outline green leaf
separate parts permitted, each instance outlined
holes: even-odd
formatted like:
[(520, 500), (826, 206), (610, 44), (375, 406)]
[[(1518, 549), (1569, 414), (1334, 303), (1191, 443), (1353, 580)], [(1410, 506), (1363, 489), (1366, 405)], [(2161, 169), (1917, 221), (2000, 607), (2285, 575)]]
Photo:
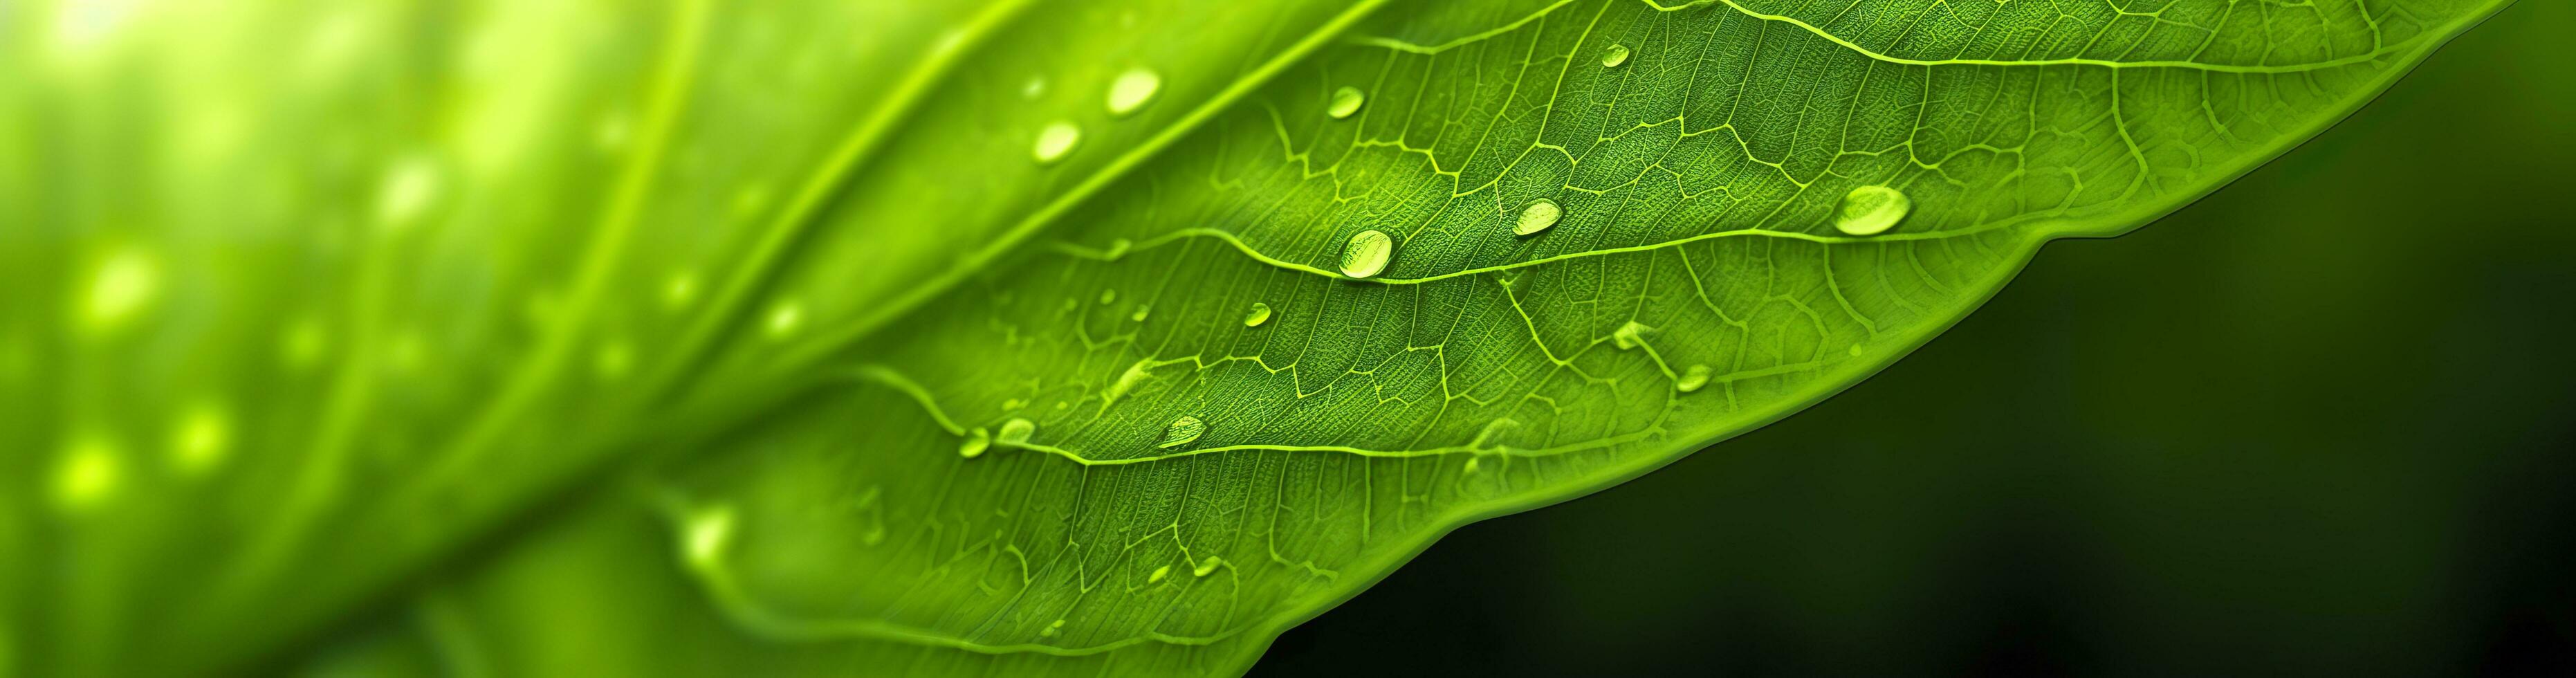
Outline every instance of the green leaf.
[[(1818, 401), (1916, 348), (1997, 290), (2048, 239), (2120, 234), (2206, 194), (2348, 114), (2503, 0), (2276, 3), (2173, 0), (2151, 9), (2104, 2), (1584, 2), (738, 3), (678, 0), (645, 6), (273, 2), (141, 12), (47, 3), (2, 23), (0, 201), (10, 285), (0, 315), (0, 464), (0, 552), (54, 555), (0, 563), (0, 674), (134, 674), (307, 663), (326, 669), (526, 674), (1010, 672), (1238, 673), (1279, 632), (1354, 594), (1458, 524), (1597, 490)], [(386, 602), (409, 613), (353, 628)]]

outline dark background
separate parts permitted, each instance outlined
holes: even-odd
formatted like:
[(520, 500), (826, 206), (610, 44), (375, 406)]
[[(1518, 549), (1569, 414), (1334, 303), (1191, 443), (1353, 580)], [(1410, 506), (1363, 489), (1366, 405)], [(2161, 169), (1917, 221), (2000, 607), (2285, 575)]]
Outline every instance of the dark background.
[(2118, 240), (2059, 241), (1985, 308), (1898, 365), (1822, 405), (1586, 499), (1464, 527), (1357, 599), (1280, 638), (1255, 675), (2090, 674), (2576, 675), (2576, 394), (2576, 72), (2564, 50), (2576, 41), (2576, 1), (2527, 0), (2463, 37), (2346, 124), (2199, 204)]

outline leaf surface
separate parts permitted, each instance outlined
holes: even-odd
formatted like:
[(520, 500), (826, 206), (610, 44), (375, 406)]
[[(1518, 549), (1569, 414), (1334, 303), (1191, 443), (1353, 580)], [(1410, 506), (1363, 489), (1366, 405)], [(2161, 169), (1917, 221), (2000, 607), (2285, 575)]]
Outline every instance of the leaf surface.
[[(1458, 524), (1592, 491), (1802, 408), (1880, 369), (1974, 309), (2052, 237), (2116, 235), (2190, 202), (2347, 115), (2500, 1), (2276, 2), (1644, 2), (860, 4), (353, 6), (318, 22), (296, 7), (139, 19), (98, 36), (70, 29), (14, 43), (54, 49), (0, 81), (26, 152), (1, 170), (29, 286), (13, 290), (0, 365), (12, 466), (46, 470), (10, 487), (0, 543), (65, 557), (10, 565), (0, 660), (66, 674), (176, 670), (273, 656), (391, 594), (413, 613), (320, 660), (324, 665), (516, 674), (814, 672), (1185, 674), (1240, 672), (1278, 632), (1359, 591)], [(1909, 205), (1885, 232), (1836, 227), (1850, 197), (1884, 188)], [(1347, 243), (1373, 229), (1392, 243), (1382, 273), (1345, 276)], [(1139, 71), (1158, 85), (1121, 110), (1114, 84)], [(392, 588), (444, 563), (471, 564), (437, 586)], [(276, 54), (275, 35), (297, 34), (313, 53)], [(176, 649), (132, 658), (130, 642)]]

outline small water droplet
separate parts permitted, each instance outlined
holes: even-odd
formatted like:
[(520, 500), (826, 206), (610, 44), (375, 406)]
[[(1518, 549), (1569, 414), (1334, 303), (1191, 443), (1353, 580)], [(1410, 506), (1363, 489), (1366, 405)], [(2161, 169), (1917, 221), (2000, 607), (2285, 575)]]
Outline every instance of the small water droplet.
[(80, 512), (96, 506), (114, 495), (122, 481), (123, 471), (120, 456), (112, 444), (97, 438), (83, 438), (72, 443), (56, 462), (52, 480), (52, 498), (57, 508), (67, 512)]
[(980, 456), (989, 448), (991, 441), (990, 435), (986, 429), (979, 427), (972, 430), (961, 443), (958, 449), (958, 454), (962, 457), (971, 459)]
[(1168, 425), (1160, 442), (1156, 443), (1158, 448), (1169, 449), (1190, 444), (1200, 438), (1207, 428), (1204, 422), (1193, 416), (1185, 415), (1176, 419)]
[(783, 337), (793, 333), (801, 327), (804, 315), (801, 303), (793, 300), (781, 302), (774, 306), (766, 318), (765, 329), (772, 338)]
[(685, 521), (685, 556), (690, 563), (701, 565), (713, 564), (719, 559), (725, 546), (729, 542), (735, 519), (732, 507), (719, 505), (690, 512)]
[(1477, 473), (1480, 469), (1480, 458), (1475, 457), (1471, 457), (1462, 465), (1462, 473), (1467, 474), (1472, 474)]
[(1131, 320), (1135, 322), (1145, 322), (1149, 316), (1151, 308), (1149, 305), (1140, 305), (1131, 315)]
[(1332, 95), (1327, 111), (1328, 115), (1335, 119), (1345, 119), (1357, 112), (1365, 102), (1365, 95), (1355, 87), (1345, 86), (1336, 90)]
[(1255, 302), (1251, 306), (1243, 322), (1246, 327), (1256, 327), (1265, 323), (1272, 316), (1272, 309), (1265, 303)]
[(1514, 227), (1514, 234), (1518, 236), (1527, 236), (1546, 230), (1554, 225), (1562, 218), (1562, 208), (1550, 199), (1541, 198), (1528, 204), (1521, 213)]
[(1193, 566), (1193, 575), (1203, 577), (1215, 571), (1224, 562), (1220, 557), (1210, 556)]
[(232, 436), (229, 418), (222, 406), (214, 403), (202, 403), (191, 408), (173, 427), (170, 439), (170, 463), (184, 474), (193, 475), (204, 472), (220, 464), (228, 452)]
[(1063, 619), (1057, 619), (1039, 632), (1042, 637), (1053, 637), (1059, 634), (1061, 629), (1067, 621)]
[(1623, 45), (1613, 44), (1603, 50), (1600, 63), (1605, 67), (1617, 67), (1625, 63), (1630, 55), (1630, 50)]
[(1352, 236), (1341, 256), (1339, 267), (1344, 274), (1353, 278), (1367, 278), (1382, 273), (1391, 258), (1393, 246), (1392, 240), (1386, 233), (1376, 230), (1366, 230)]
[(1677, 390), (1684, 393), (1693, 392), (1703, 387), (1708, 383), (1712, 371), (1706, 364), (1694, 364), (1686, 369), (1675, 384)]
[(1159, 582), (1169, 575), (1171, 568), (1168, 564), (1158, 567), (1150, 573), (1148, 580), (1149, 583)]
[(1861, 344), (1852, 344), (1847, 350), (1848, 356), (1857, 357), (1864, 355), (1864, 350)]
[(1104, 289), (1098, 298), (1098, 303), (1105, 305), (1109, 305), (1115, 303), (1117, 296), (1116, 290), (1112, 289)]
[(1082, 130), (1072, 122), (1059, 120), (1048, 124), (1038, 134), (1032, 147), (1032, 157), (1041, 164), (1051, 164), (1065, 157), (1080, 140)]
[(1911, 199), (1898, 189), (1882, 186), (1864, 186), (1853, 189), (1845, 196), (1836, 214), (1835, 227), (1846, 235), (1861, 236), (1875, 235), (1887, 231), (1906, 217), (1911, 209)]
[(1634, 321), (1630, 321), (1613, 331), (1613, 337), (1615, 345), (1622, 350), (1634, 349), (1643, 344), (1643, 335), (1653, 329)]
[(1114, 116), (1125, 116), (1137, 110), (1152, 100), (1157, 93), (1162, 82), (1159, 74), (1152, 70), (1136, 66), (1116, 76), (1108, 93), (1106, 102), (1108, 111)]
[(1036, 427), (1035, 423), (1025, 418), (1013, 418), (1006, 421), (1000, 428), (995, 437), (996, 441), (1004, 444), (1015, 445), (1024, 445), (1029, 441)]

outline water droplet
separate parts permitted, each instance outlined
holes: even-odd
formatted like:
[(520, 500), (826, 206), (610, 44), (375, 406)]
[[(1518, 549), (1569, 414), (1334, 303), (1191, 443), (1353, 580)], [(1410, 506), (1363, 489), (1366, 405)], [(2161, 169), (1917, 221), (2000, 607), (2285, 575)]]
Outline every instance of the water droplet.
[(1105, 305), (1114, 304), (1117, 297), (1117, 292), (1113, 289), (1104, 289), (1098, 298), (1098, 303)]
[(986, 429), (979, 427), (972, 430), (958, 448), (958, 454), (962, 457), (971, 459), (980, 456), (989, 448), (991, 440), (989, 434)]
[(148, 255), (138, 250), (129, 249), (112, 254), (97, 263), (90, 276), (79, 307), (85, 326), (94, 331), (112, 330), (138, 315), (152, 303), (159, 291), (161, 274), (158, 264)]
[(776, 304), (767, 316), (764, 327), (768, 334), (774, 338), (787, 336), (798, 330), (803, 322), (804, 312), (800, 301), (788, 300)]
[(1213, 572), (1223, 563), (1222, 559), (1216, 556), (1210, 556), (1193, 566), (1193, 575), (1203, 577)]
[(1148, 580), (1149, 583), (1159, 582), (1169, 575), (1171, 568), (1169, 565), (1163, 565), (1158, 567), (1150, 573)]
[(113, 495), (122, 481), (122, 462), (116, 449), (107, 441), (95, 438), (83, 438), (72, 443), (56, 462), (52, 482), (52, 498), (57, 508), (67, 512), (78, 512), (93, 508)]
[(1073, 122), (1060, 120), (1047, 124), (1038, 134), (1032, 148), (1032, 157), (1041, 164), (1051, 164), (1061, 159), (1069, 153), (1080, 140), (1081, 130)]
[(1477, 473), (1480, 469), (1480, 458), (1475, 457), (1471, 457), (1462, 465), (1462, 473), (1467, 474), (1472, 474)]
[(170, 440), (170, 462), (182, 473), (192, 475), (204, 472), (220, 464), (228, 452), (231, 440), (229, 417), (221, 406), (213, 403), (204, 403), (191, 408), (173, 427)]
[(1063, 619), (1057, 619), (1039, 632), (1042, 637), (1053, 637), (1059, 634), (1061, 629), (1067, 621)]
[(1856, 236), (1874, 235), (1887, 231), (1907, 216), (1911, 207), (1911, 200), (1899, 190), (1883, 186), (1864, 186), (1853, 189), (1845, 196), (1836, 214), (1835, 227), (1845, 234)]
[(1149, 305), (1140, 305), (1131, 316), (1131, 320), (1135, 322), (1145, 322), (1149, 316), (1151, 308)]
[(716, 506), (694, 511), (685, 519), (684, 533), (685, 555), (690, 563), (700, 565), (714, 564), (721, 556), (724, 548), (730, 539), (735, 519), (734, 512), (730, 506)]
[(1529, 203), (1523, 210), (1514, 228), (1514, 234), (1518, 236), (1527, 236), (1546, 230), (1554, 225), (1561, 219), (1562, 209), (1558, 204), (1549, 199), (1542, 198)]
[(1255, 302), (1251, 306), (1243, 322), (1246, 327), (1256, 327), (1265, 323), (1272, 316), (1272, 309), (1265, 303)]
[(1204, 422), (1193, 416), (1185, 415), (1176, 419), (1168, 425), (1160, 442), (1156, 443), (1158, 448), (1169, 449), (1186, 445), (1196, 441), (1203, 435), (1207, 428)]
[(1630, 55), (1630, 50), (1623, 45), (1613, 44), (1603, 50), (1600, 63), (1605, 67), (1617, 67), (1625, 63)]
[(1151, 101), (1158, 91), (1162, 81), (1157, 72), (1137, 66), (1122, 73), (1114, 80), (1108, 93), (1106, 102), (1108, 111), (1115, 116), (1126, 116)]
[(1013, 418), (1006, 421), (1000, 428), (995, 437), (996, 441), (1004, 444), (1015, 445), (1024, 445), (1029, 441), (1036, 427), (1035, 423), (1025, 418)]
[(1633, 321), (1629, 321), (1614, 331), (1613, 336), (1616, 347), (1622, 350), (1634, 349), (1643, 344), (1643, 335), (1653, 329)]
[(1855, 357), (1861, 356), (1865, 353), (1861, 344), (1852, 344), (1847, 350), (1848, 355)]
[(1704, 364), (1694, 364), (1686, 369), (1675, 384), (1677, 390), (1684, 393), (1693, 392), (1703, 387), (1708, 383), (1711, 373), (1710, 368)]
[(1392, 240), (1386, 233), (1376, 230), (1365, 230), (1353, 236), (1342, 253), (1339, 266), (1342, 273), (1353, 278), (1367, 278), (1382, 273), (1391, 258), (1393, 246)]
[(1334, 92), (1328, 106), (1327, 112), (1333, 119), (1345, 119), (1357, 112), (1365, 102), (1365, 95), (1358, 89), (1345, 85)]

